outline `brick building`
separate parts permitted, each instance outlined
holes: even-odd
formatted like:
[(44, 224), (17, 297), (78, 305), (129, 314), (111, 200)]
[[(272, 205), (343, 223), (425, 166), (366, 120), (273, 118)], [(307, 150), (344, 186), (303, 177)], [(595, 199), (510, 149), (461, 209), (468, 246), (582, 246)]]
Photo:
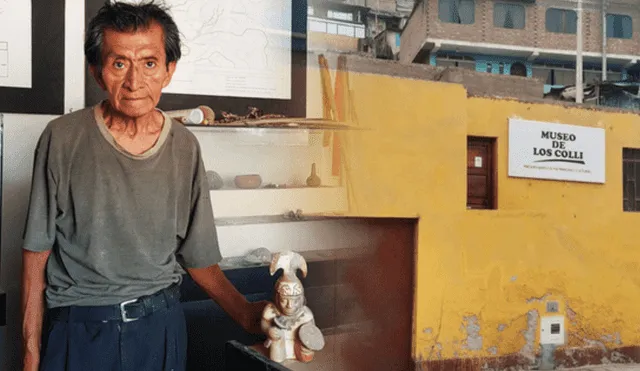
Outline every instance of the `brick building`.
[[(443, 66), (457, 66), (483, 72), (517, 75), (540, 78), (546, 83), (545, 89), (575, 84), (576, 37), (577, 23), (576, 0), (419, 0), (416, 5), (402, 33), (399, 59), (404, 62), (424, 63)], [(636, 0), (583, 0), (583, 66), (585, 83), (602, 80), (603, 50), (606, 57), (608, 81), (638, 80), (640, 51), (640, 2)], [(606, 16), (606, 40), (603, 44), (603, 20)]]
[(414, 0), (308, 0), (308, 48), (313, 51), (361, 52), (375, 54), (376, 42), (377, 40), (389, 46), (391, 57), (395, 57), (399, 51), (400, 45), (400, 32), (412, 11), (414, 4)]

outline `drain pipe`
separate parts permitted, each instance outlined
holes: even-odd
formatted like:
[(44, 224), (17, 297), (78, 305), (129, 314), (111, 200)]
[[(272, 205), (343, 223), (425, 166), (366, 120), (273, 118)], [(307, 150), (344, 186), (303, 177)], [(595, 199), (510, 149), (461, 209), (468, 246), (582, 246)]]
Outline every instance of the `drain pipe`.
[(582, 0), (577, 0), (577, 44), (576, 67), (576, 103), (581, 104), (583, 103), (583, 98), (584, 94), (583, 87), (583, 22), (583, 11)]
[(607, 0), (602, 0), (602, 80), (603, 82), (607, 81), (607, 68), (608, 70), (607, 63), (607, 19), (606, 4)]

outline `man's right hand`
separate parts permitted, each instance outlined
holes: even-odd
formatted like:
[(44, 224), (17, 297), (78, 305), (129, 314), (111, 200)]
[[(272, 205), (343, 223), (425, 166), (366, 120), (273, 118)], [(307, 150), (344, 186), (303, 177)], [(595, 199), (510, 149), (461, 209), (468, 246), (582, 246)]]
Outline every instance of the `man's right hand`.
[(39, 354), (34, 354), (31, 352), (25, 351), (25, 355), (23, 361), (23, 371), (38, 371), (39, 368), (40, 358)]

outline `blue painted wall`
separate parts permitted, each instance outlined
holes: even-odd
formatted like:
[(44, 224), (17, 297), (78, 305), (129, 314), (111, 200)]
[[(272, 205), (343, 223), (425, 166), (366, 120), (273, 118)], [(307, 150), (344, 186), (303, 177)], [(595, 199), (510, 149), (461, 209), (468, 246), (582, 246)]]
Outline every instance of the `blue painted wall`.
[[(471, 54), (443, 51), (437, 55), (452, 55), (470, 57), (474, 58), (476, 65), (476, 71), (481, 72), (487, 72), (487, 66), (490, 62), (492, 66), (492, 73), (499, 73), (499, 64), (503, 62), (504, 68), (503, 74), (510, 74), (512, 64), (519, 62), (520, 63), (524, 64), (527, 69), (527, 77), (532, 77), (532, 63), (524, 59), (520, 59), (511, 57), (493, 56), (477, 54)], [(436, 55), (430, 55), (430, 64), (434, 66), (436, 65)]]

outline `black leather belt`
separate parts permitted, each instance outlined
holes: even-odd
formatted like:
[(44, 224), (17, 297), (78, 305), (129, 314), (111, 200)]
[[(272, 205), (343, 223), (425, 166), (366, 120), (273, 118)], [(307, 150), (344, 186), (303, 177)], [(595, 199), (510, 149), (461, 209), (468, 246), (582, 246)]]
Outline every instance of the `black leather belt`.
[(167, 288), (159, 291), (154, 294), (123, 302), (119, 304), (102, 306), (69, 306), (52, 308), (48, 310), (48, 314), (51, 320), (66, 322), (81, 322), (114, 321), (131, 322), (149, 315), (158, 310), (171, 307), (180, 301), (180, 290), (179, 285), (175, 284)]

